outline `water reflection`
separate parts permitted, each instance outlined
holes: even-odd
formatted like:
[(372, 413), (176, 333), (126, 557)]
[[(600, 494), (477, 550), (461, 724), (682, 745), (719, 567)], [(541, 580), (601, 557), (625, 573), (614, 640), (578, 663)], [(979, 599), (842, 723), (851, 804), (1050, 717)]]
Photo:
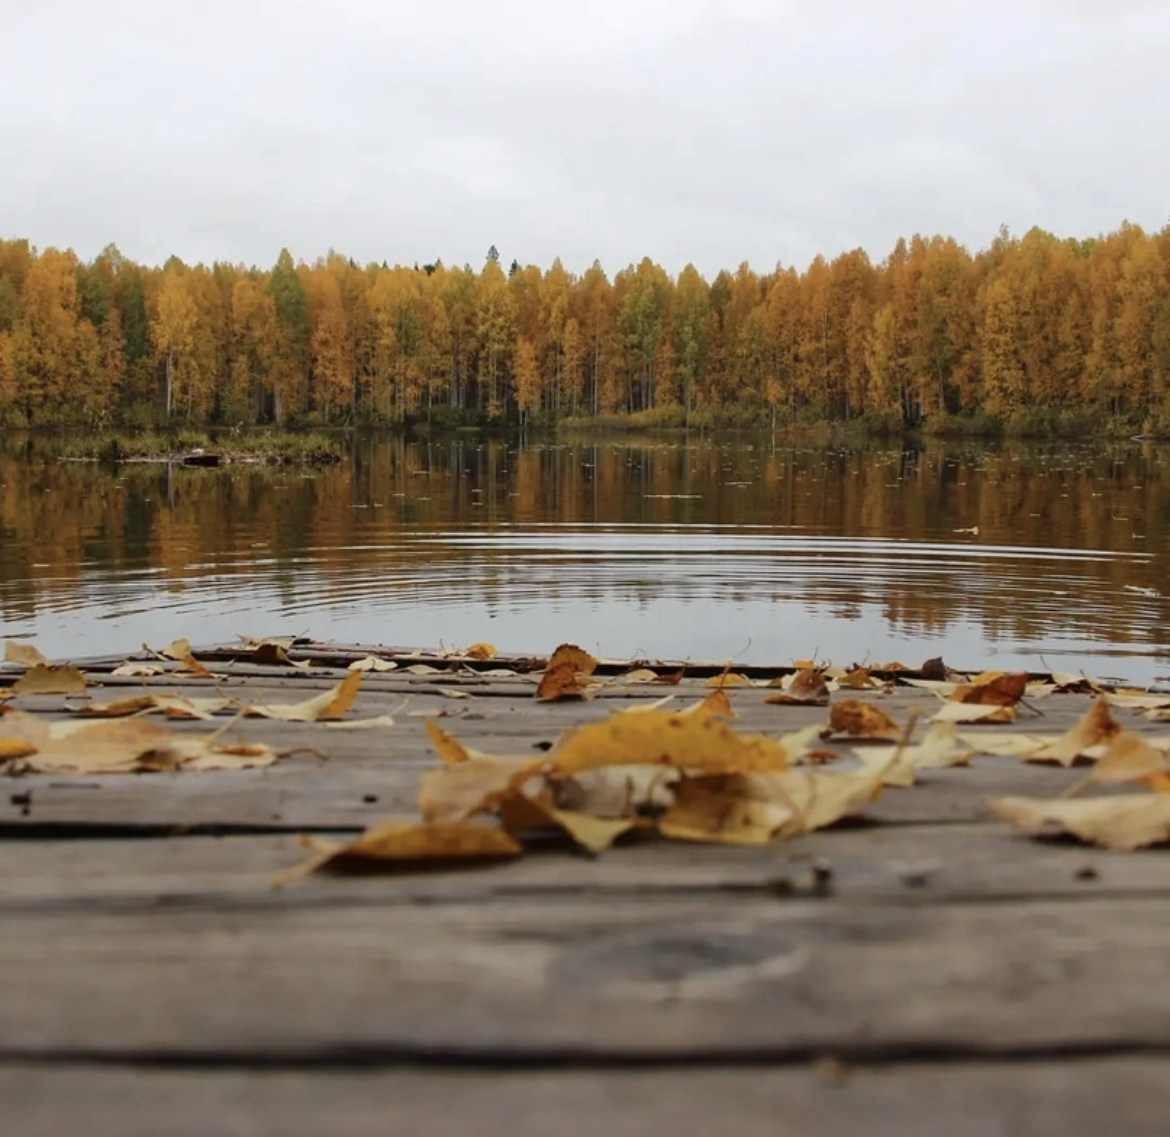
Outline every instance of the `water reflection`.
[(539, 650), (573, 638), (609, 654), (783, 660), (818, 652), (840, 662), (867, 657), (913, 663), (940, 652), (961, 665), (1079, 666), (1145, 681), (1165, 673), (1170, 636), (1166, 593), (1170, 476), (1166, 448), (1128, 444), (1112, 448), (886, 444), (855, 448), (778, 446), (742, 439), (544, 443), (469, 438), (435, 443), (365, 435), (342, 466), (315, 472), (239, 467), (216, 471), (130, 465), (115, 471), (54, 460), (50, 442), (9, 436), (0, 446), (0, 616), (5, 634), (31, 634), (52, 654), (116, 651), (182, 634), (200, 642), (245, 633), (305, 631), (322, 638), (425, 645), (487, 639), (509, 649)]

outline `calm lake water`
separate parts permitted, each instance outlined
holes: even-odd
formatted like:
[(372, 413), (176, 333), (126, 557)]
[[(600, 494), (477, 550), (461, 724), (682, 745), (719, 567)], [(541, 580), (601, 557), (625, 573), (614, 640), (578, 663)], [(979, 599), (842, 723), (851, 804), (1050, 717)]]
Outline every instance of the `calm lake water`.
[(338, 467), (307, 470), (239, 466), (215, 471), (129, 464), (116, 470), (56, 461), (50, 441), (0, 436), (0, 634), (27, 637), (53, 656), (122, 652), (185, 635), (197, 644), (249, 635), (306, 633), (321, 639), (427, 647), (489, 641), (503, 650), (542, 652), (567, 639), (608, 655), (783, 662), (814, 655), (838, 663), (900, 661), (912, 667), (939, 653), (953, 666), (1052, 667), (1150, 683), (1170, 675), (1170, 447), (1130, 442), (1109, 447), (929, 443), (825, 447), (747, 438), (557, 441), (482, 439), (418, 442), (387, 436), (356, 437), (349, 458)]

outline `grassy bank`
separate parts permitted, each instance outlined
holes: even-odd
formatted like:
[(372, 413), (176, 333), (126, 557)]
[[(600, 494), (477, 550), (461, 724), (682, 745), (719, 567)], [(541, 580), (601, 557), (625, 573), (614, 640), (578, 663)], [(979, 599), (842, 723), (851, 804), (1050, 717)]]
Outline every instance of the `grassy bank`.
[(59, 454), (63, 459), (114, 462), (179, 459), (200, 451), (208, 455), (218, 455), (226, 462), (250, 462), (270, 464), (327, 464), (340, 461), (347, 449), (342, 438), (319, 432), (262, 431), (209, 433), (186, 429), (172, 432), (153, 431), (104, 433), (87, 436), (66, 436), (60, 440)]

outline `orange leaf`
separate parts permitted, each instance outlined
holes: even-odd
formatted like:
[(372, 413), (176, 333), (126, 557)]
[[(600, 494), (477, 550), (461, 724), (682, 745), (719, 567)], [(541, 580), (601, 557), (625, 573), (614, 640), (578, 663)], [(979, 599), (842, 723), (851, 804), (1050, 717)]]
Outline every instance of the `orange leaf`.
[(476, 643), (467, 648), (465, 654), (466, 658), (479, 661), (487, 661), (493, 659), (497, 654), (497, 650), (495, 646), (487, 643)]
[(562, 664), (572, 664), (575, 671), (587, 676), (591, 675), (598, 665), (598, 660), (587, 652), (575, 645), (569, 644), (562, 644), (556, 649), (546, 665), (546, 672)]
[(992, 673), (985, 676), (979, 676), (973, 683), (959, 686), (950, 696), (950, 700), (957, 703), (990, 706), (1015, 706), (1024, 695), (1028, 681), (1027, 673), (1008, 674)]
[(881, 708), (871, 703), (859, 700), (841, 700), (833, 706), (830, 715), (830, 727), (833, 731), (861, 738), (900, 739), (903, 728)]
[(829, 701), (829, 692), (823, 672), (813, 669), (803, 669), (794, 676), (790, 685), (780, 693), (767, 697), (764, 701), (769, 704), (790, 705), (827, 705)]
[(543, 674), (536, 691), (535, 698), (540, 701), (555, 701), (582, 698), (590, 684), (586, 673), (580, 672), (574, 662), (567, 660), (555, 666), (551, 666)]

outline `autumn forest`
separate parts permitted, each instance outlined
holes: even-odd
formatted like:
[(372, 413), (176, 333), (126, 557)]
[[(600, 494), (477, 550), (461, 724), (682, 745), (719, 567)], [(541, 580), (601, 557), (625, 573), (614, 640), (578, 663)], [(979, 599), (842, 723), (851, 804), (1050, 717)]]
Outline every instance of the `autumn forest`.
[(479, 272), (470, 267), (361, 265), (337, 253), (306, 265), (284, 251), (270, 270), (223, 263), (190, 266), (173, 257), (161, 268), (135, 264), (111, 246), (89, 263), (66, 251), (0, 239), (0, 426), (306, 423), (349, 425), (428, 420), (455, 423), (544, 421), (625, 413), (650, 426), (696, 421), (730, 425), (850, 420), (883, 428), (975, 424), (996, 429), (1066, 429), (1111, 421), (1127, 430), (1170, 430), (1170, 227), (1154, 234), (1125, 225), (1095, 240), (1062, 240), (1036, 228), (1020, 238), (1003, 231), (978, 254), (943, 236), (902, 241), (877, 265), (861, 250), (759, 275), (745, 264), (707, 280), (690, 265), (674, 278), (647, 258), (609, 277), (598, 263), (578, 277), (561, 266), (504, 265), (493, 246)]

